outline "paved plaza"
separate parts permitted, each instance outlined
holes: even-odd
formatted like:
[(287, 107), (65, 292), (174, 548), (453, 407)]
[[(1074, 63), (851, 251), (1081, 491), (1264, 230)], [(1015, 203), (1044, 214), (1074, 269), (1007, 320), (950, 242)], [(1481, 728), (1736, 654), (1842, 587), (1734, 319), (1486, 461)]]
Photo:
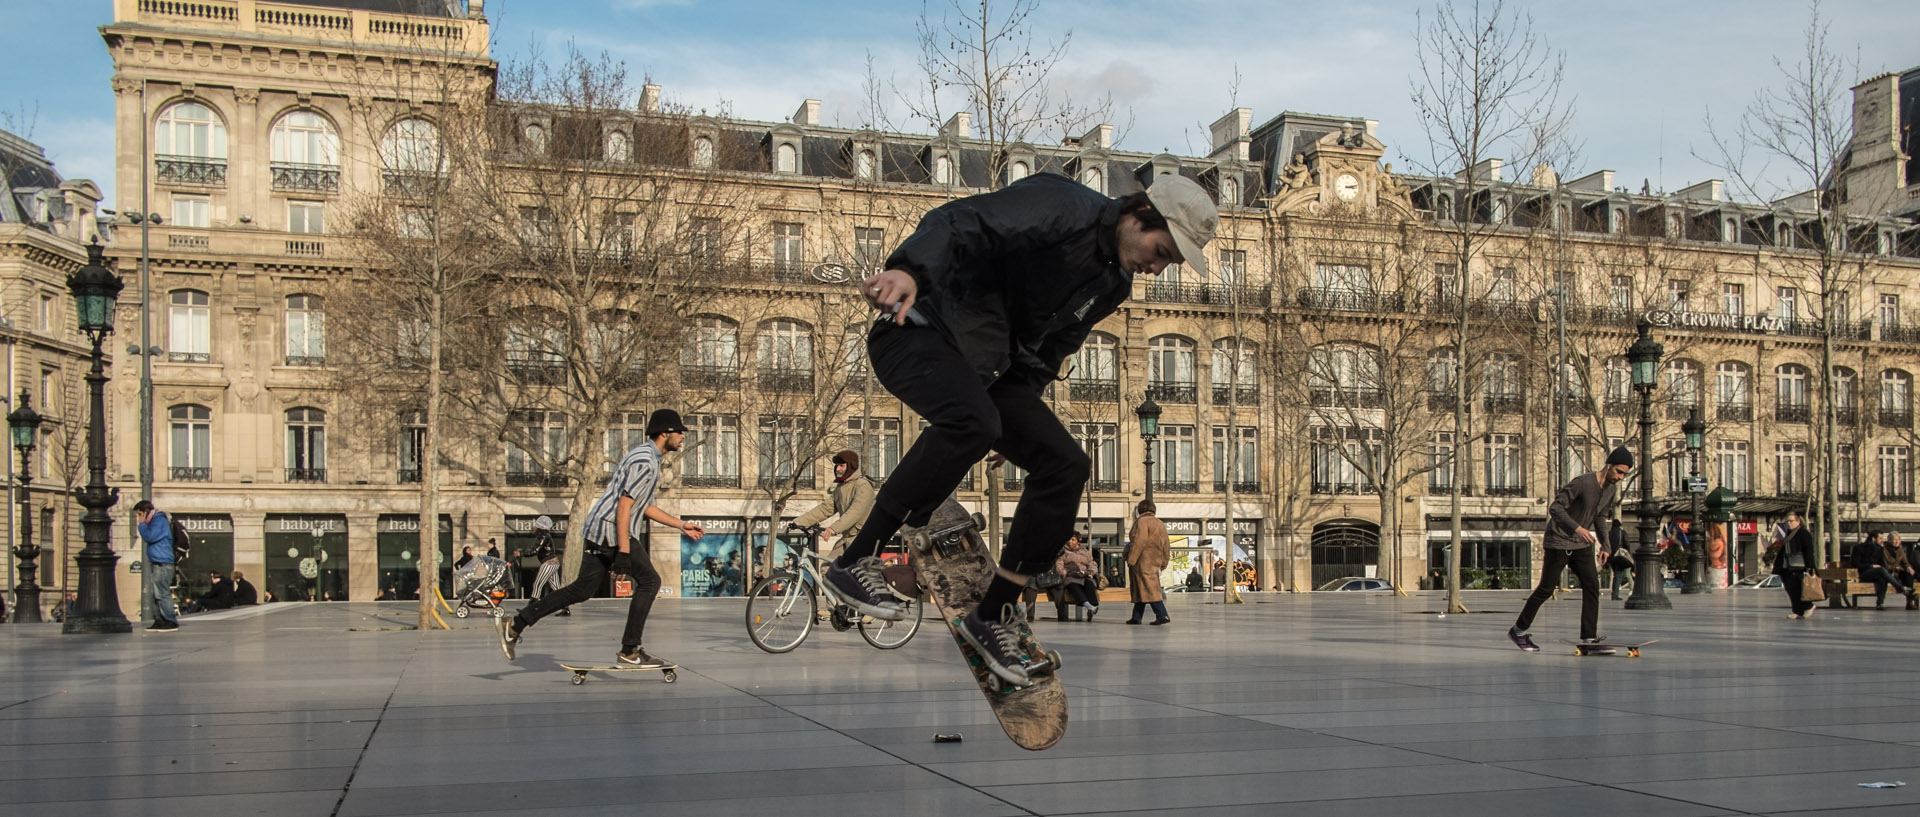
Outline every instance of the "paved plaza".
[[(1575, 658), (1553, 639), (1573, 636), (1578, 604), (1563, 593), (1535, 626), (1544, 653), (1517, 652), (1503, 638), (1522, 593), (1469, 593), (1473, 614), (1436, 617), (1437, 596), (1259, 594), (1232, 608), (1174, 594), (1171, 627), (1126, 626), (1118, 603), (1091, 624), (1039, 622), (1039, 635), (1065, 654), (1073, 713), (1068, 737), (1050, 751), (1029, 754), (1005, 740), (937, 622), (900, 651), (876, 652), (853, 633), (818, 630), (792, 654), (764, 655), (744, 638), (740, 599), (665, 600), (655, 608), (648, 649), (684, 664), (672, 686), (653, 673), (598, 675), (575, 687), (557, 661), (611, 659), (625, 604), (606, 599), (532, 629), (516, 663), (506, 663), (479, 617), (452, 632), (412, 633), (407, 603), (288, 604), (186, 618), (178, 634), (63, 637), (54, 625), (0, 628), (0, 816), (52, 817), (258, 815), (576, 815), (584, 813), (810, 817), (1070, 814), (1241, 815), (1547, 815), (1843, 814), (1872, 817), (1920, 814), (1920, 612), (1820, 609), (1812, 622), (1789, 621), (1779, 591), (1673, 597), (1674, 611), (1634, 614), (1608, 602), (1602, 628), (1610, 636), (1662, 639), (1640, 658)], [(932, 743), (934, 732), (963, 732), (964, 743)], [(1912, 786), (1872, 790), (1857, 783), (1899, 780)]]

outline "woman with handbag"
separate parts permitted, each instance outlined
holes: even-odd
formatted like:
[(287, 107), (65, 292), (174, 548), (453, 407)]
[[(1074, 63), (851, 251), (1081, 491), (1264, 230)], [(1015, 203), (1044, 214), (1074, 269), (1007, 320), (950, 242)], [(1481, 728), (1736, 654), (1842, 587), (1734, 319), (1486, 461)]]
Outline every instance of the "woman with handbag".
[[(1773, 572), (1782, 578), (1782, 584), (1791, 601), (1790, 619), (1810, 619), (1813, 603), (1807, 596), (1817, 592), (1824, 599), (1823, 589), (1819, 584), (1821, 580), (1816, 571), (1819, 561), (1814, 542), (1799, 512), (1793, 510), (1787, 517), (1787, 533), (1782, 542), (1781, 551), (1775, 560)], [(1810, 581), (1815, 583), (1810, 587), (1803, 583)]]

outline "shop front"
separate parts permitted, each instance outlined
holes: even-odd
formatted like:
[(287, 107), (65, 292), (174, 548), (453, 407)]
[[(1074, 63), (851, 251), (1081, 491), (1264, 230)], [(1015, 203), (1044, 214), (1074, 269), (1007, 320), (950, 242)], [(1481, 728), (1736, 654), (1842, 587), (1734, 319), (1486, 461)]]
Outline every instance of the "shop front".
[(290, 515), (268, 514), (265, 525), (266, 575), (264, 584), (260, 586), (264, 601), (348, 601), (348, 527), (345, 515)]
[[(1543, 527), (1541, 519), (1506, 517), (1466, 517), (1462, 520), (1460, 561), (1461, 589), (1526, 589), (1534, 586), (1536, 579), (1532, 574), (1534, 539)], [(1427, 573), (1421, 580), (1421, 589), (1445, 589), (1449, 550), (1452, 543), (1449, 516), (1428, 516)]]
[[(1258, 562), (1258, 545), (1260, 530), (1260, 519), (1235, 519), (1234, 524), (1234, 533), (1231, 539), (1231, 557), (1236, 584), (1245, 590), (1259, 589), (1263, 579), (1254, 571)], [(1226, 519), (1209, 519), (1204, 522), (1206, 544), (1212, 548), (1215, 557), (1226, 558), (1229, 538), (1226, 534)], [(1210, 584), (1214, 574), (1209, 571)]]
[[(377, 562), (379, 573), (379, 600), (413, 600), (419, 597), (421, 564), (419, 515), (381, 515), (377, 522)], [(438, 565), (443, 584), (450, 573), (453, 556), (453, 537), (451, 516), (441, 515), (438, 526), (439, 556)]]
[(176, 598), (182, 603), (203, 597), (211, 590), (211, 572), (217, 571), (230, 579), (234, 565), (234, 527), (230, 516), (223, 514), (174, 514), (172, 518), (186, 529), (192, 541), (188, 557), (178, 562), (176, 568)]

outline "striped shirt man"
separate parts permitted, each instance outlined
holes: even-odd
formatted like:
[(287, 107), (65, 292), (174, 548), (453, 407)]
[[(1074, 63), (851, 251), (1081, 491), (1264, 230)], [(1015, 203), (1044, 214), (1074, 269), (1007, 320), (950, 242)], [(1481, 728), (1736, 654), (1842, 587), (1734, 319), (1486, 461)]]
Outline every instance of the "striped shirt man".
[(661, 449), (650, 439), (628, 452), (617, 465), (605, 491), (588, 509), (584, 534), (588, 541), (609, 549), (618, 549), (616, 518), (619, 500), (623, 497), (631, 498), (633, 502), (629, 524), (629, 538), (637, 538), (643, 529), (645, 510), (653, 504), (660, 473)]

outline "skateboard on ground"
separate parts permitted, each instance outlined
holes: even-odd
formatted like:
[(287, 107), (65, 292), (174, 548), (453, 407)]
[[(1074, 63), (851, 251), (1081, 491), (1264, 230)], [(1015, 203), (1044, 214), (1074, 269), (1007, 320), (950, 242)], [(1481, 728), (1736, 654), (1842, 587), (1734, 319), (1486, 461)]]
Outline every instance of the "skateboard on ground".
[(645, 667), (622, 665), (573, 665), (562, 663), (563, 668), (572, 671), (571, 684), (576, 685), (583, 684), (589, 672), (619, 673), (624, 672), (662, 672), (663, 682), (670, 684), (677, 681), (677, 664), (671, 664), (655, 667)]
[(1563, 639), (1559, 639), (1560, 643), (1568, 644), (1575, 648), (1575, 654), (1584, 657), (1590, 655), (1593, 648), (1608, 648), (1625, 649), (1630, 657), (1640, 657), (1640, 649), (1652, 643), (1657, 643), (1658, 639), (1638, 643), (1616, 642), (1582, 643)]
[(996, 571), (974, 518), (950, 496), (932, 515), (927, 526), (902, 530), (911, 552), (910, 563), (920, 590), (942, 615), (967, 664), (1006, 734), (1015, 744), (1030, 750), (1044, 750), (1063, 738), (1069, 716), (1065, 690), (1056, 673), (1063, 664), (1058, 653), (1045, 651), (1029, 636), (1020, 646), (1029, 658), (1030, 685), (1016, 688), (991, 673), (977, 650), (961, 636), (957, 622), (977, 606)]

